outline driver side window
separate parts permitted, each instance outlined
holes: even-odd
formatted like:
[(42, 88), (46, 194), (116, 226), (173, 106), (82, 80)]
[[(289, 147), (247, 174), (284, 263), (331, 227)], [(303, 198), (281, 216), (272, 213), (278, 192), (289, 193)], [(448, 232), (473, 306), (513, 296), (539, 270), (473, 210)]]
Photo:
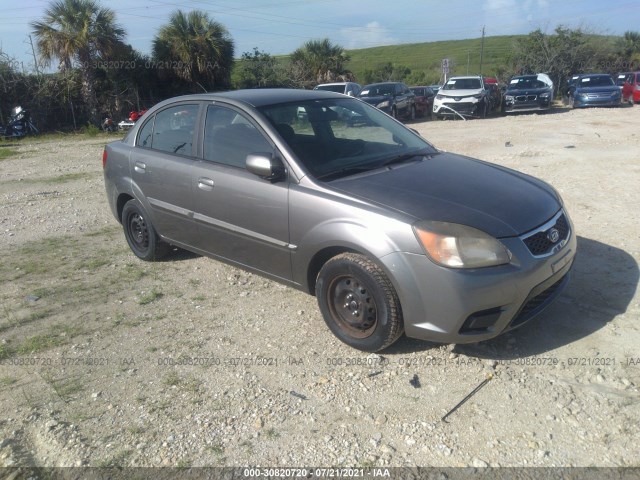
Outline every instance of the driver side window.
[(243, 115), (231, 109), (215, 105), (210, 105), (207, 110), (204, 138), (204, 159), (210, 161), (234, 167), (245, 168), (246, 156), (252, 153), (265, 153), (274, 151), (271, 145), (257, 128)]

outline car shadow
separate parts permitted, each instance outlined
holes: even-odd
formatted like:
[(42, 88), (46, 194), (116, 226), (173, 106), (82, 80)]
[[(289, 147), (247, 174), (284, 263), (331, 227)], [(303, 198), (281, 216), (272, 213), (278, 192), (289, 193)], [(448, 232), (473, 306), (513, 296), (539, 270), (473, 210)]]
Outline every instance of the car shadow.
[[(640, 272), (638, 264), (634, 258), (624, 250), (593, 240), (578, 236), (577, 256), (574, 261), (569, 284), (555, 303), (522, 327), (488, 341), (472, 344), (459, 344), (454, 346), (453, 351), (466, 356), (500, 360), (539, 356), (588, 336), (604, 327), (618, 315), (624, 313), (633, 299), (640, 279)], [(409, 353), (429, 350), (438, 345), (434, 343), (405, 338), (384, 352), (391, 354)]]
[(171, 250), (167, 254), (161, 258), (156, 261), (159, 262), (170, 262), (190, 260), (198, 258), (202, 256), (198, 254), (175, 246), (171, 246)]

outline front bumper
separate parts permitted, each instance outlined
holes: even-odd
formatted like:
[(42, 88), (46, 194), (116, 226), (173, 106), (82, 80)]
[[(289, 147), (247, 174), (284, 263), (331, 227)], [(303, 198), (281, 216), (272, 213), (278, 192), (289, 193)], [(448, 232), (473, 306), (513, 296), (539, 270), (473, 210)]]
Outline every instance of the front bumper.
[(574, 108), (599, 107), (615, 107), (621, 105), (621, 97), (595, 98), (587, 98), (579, 96), (574, 97)]
[[(519, 112), (542, 111), (549, 110), (551, 106), (551, 99), (543, 97), (542, 98), (535, 95), (529, 96), (521, 95), (523, 96), (515, 96), (513, 100), (505, 100), (504, 105), (504, 111), (508, 113), (511, 112)], [(533, 97), (535, 98), (528, 98)]]
[(469, 116), (477, 116), (480, 112), (481, 103), (478, 101), (456, 101), (452, 98), (450, 98), (433, 104), (433, 113), (439, 116), (448, 116), (457, 117), (458, 115)]
[(534, 257), (520, 237), (500, 239), (513, 255), (512, 263), (502, 266), (468, 270), (447, 268), (436, 265), (424, 255), (397, 252), (387, 255), (381, 259), (395, 286), (402, 306), (406, 336), (420, 339), (445, 343), (471, 343), (486, 340), (522, 325), (546, 308), (562, 291), (568, 282), (578, 243), (571, 224), (570, 229), (564, 245), (552, 254), (542, 257)]

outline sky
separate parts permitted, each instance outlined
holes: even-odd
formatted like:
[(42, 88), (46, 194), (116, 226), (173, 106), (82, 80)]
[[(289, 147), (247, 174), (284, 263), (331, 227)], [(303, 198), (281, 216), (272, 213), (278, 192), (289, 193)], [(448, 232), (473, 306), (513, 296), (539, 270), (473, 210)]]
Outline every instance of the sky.
[[(142, 53), (149, 54), (154, 36), (174, 10), (202, 10), (226, 27), (235, 43), (236, 57), (255, 48), (273, 55), (289, 54), (308, 40), (326, 38), (347, 49), (354, 49), (386, 45), (472, 38), (480, 38), (483, 26), (487, 36), (525, 34), (539, 28), (550, 33), (560, 24), (574, 28), (581, 27), (597, 33), (619, 35), (629, 30), (640, 31), (640, 3), (636, 0), (481, 0), (474, 1), (450, 0), (407, 0), (400, 2), (384, 0), (188, 0), (181, 2), (166, 0), (95, 0), (100, 4), (115, 11), (117, 22), (128, 32), (125, 41)], [(42, 19), (45, 9), (55, 0), (0, 0), (0, 51), (28, 71), (33, 68), (34, 60), (29, 38), (31, 31), (30, 22)]]

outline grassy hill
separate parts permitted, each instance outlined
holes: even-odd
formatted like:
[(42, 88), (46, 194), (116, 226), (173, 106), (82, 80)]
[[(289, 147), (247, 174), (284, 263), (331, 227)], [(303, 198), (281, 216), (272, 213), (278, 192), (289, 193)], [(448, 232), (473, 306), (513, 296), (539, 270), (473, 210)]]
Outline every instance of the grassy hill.
[[(409, 77), (417, 79), (422, 76), (426, 83), (436, 83), (441, 77), (441, 60), (447, 57), (450, 61), (450, 75), (479, 74), (480, 68), (481, 38), (473, 39), (431, 42), (427, 43), (393, 45), (346, 51), (352, 59), (347, 63), (347, 68), (351, 70), (360, 82), (365, 76), (365, 71), (374, 69), (379, 65), (391, 62), (394, 66), (399, 65), (405, 66), (411, 69), (412, 73)], [(509, 58), (513, 50), (513, 46), (517, 39), (526, 37), (523, 35), (485, 37), (484, 46), (482, 74), (489, 76), (499, 75), (509, 63)]]

